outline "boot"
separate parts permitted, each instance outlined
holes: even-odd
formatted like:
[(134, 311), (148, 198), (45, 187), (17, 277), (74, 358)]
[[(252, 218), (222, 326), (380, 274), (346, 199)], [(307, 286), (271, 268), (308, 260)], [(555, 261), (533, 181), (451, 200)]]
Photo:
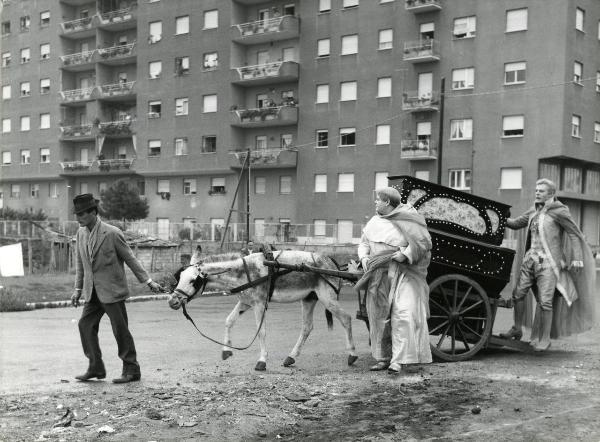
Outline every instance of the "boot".
[(524, 299), (519, 299), (514, 301), (514, 325), (506, 333), (502, 333), (499, 335), (501, 338), (508, 339), (521, 340), (523, 334), (522, 329), (523, 321), (524, 317), (525, 309)]
[(539, 352), (543, 352), (549, 349), (551, 344), (550, 340), (551, 326), (552, 328), (553, 310), (548, 311), (544, 310), (543, 309), (541, 319), (541, 331), (540, 338), (539, 342), (534, 345), (534, 351)]

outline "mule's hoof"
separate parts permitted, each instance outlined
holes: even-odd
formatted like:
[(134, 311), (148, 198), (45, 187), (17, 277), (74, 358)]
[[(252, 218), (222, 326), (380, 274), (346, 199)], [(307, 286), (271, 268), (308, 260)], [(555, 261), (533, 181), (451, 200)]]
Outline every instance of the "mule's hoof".
[(356, 361), (358, 358), (358, 356), (354, 355), (349, 355), (348, 358), (348, 366), (352, 366)]
[(284, 360), (283, 365), (284, 367), (288, 367), (294, 364), (295, 363), (295, 359), (289, 356)]
[(265, 371), (266, 369), (266, 362), (260, 361), (258, 361), (255, 367), (255, 370), (258, 371)]
[(223, 352), (222, 350), (222, 360), (226, 360), (227, 359), (233, 355), (232, 351), (228, 350), (224, 350)]

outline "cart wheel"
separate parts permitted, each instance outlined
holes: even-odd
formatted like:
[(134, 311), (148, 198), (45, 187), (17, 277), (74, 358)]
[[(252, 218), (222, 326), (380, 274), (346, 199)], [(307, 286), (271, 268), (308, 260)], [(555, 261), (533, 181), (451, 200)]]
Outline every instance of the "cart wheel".
[(431, 349), (434, 357), (444, 361), (454, 362), (468, 359), (478, 352), (486, 343), (491, 333), (492, 323), (492, 312), (489, 300), (483, 288), (476, 282), (470, 278), (459, 274), (449, 274), (437, 278), (429, 284), (430, 292), (429, 296), (430, 316), (428, 323)]

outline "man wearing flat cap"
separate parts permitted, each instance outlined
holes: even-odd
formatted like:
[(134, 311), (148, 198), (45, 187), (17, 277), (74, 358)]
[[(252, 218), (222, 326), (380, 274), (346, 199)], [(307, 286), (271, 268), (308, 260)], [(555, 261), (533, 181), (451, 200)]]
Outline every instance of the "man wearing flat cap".
[(117, 228), (101, 221), (98, 217), (98, 201), (89, 193), (76, 196), (73, 200), (75, 214), (80, 226), (76, 237), (77, 241), (76, 248), (77, 253), (75, 290), (71, 298), (73, 306), (77, 307), (83, 295), (84, 307), (78, 324), (84, 354), (89, 360), (89, 366), (84, 374), (76, 376), (77, 380), (86, 381), (94, 378), (101, 379), (105, 378), (106, 374), (98, 339), (99, 323), (104, 314), (108, 315), (118, 347), (118, 355), (123, 361), (122, 376), (113, 380), (114, 383), (126, 383), (140, 380), (141, 374), (133, 338), (128, 328), (128, 321), (125, 300), (129, 295), (124, 266), (125, 262), (141, 283), (146, 283), (153, 292), (159, 292), (161, 287), (151, 279), (126, 243), (123, 233)]

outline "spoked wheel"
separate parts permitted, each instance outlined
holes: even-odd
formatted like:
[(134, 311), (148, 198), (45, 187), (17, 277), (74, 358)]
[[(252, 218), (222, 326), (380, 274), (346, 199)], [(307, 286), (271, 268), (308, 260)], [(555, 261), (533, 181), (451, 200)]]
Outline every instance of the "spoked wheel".
[(483, 288), (476, 282), (468, 277), (458, 274), (440, 276), (430, 283), (430, 292), (429, 296), (430, 316), (428, 321), (431, 349), (433, 356), (440, 360), (452, 362), (468, 359), (478, 352), (485, 344), (491, 333), (492, 321), (492, 312), (489, 300)]

